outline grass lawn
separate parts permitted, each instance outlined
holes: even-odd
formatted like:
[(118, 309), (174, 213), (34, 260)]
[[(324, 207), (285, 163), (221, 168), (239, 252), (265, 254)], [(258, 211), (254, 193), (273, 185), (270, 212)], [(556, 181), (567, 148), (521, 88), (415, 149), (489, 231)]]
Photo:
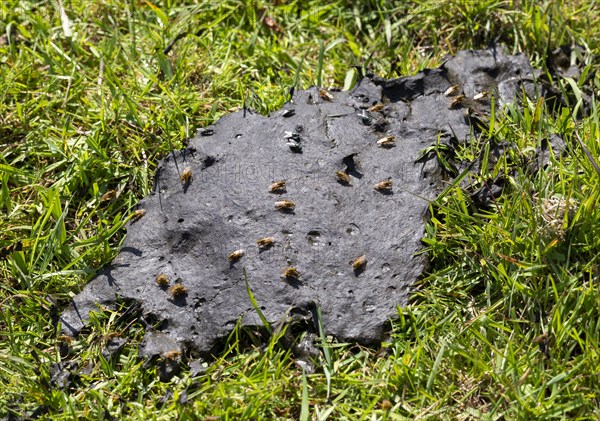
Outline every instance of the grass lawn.
[[(189, 1), (3, 0), (0, 9), (0, 247), (0, 301), (0, 417), (58, 419), (390, 419), (596, 419), (600, 418), (600, 175), (600, 111), (592, 96), (599, 93), (600, 5), (597, 1), (468, 0), (366, 1), (259, 0)], [(445, 55), (462, 49), (484, 48), (494, 41), (504, 44), (510, 53), (522, 52), (549, 77), (547, 53), (562, 45), (577, 43), (583, 73), (579, 80), (557, 77), (551, 81), (568, 95), (570, 107), (550, 111), (542, 102), (530, 102), (521, 109), (496, 110), (494, 124), (477, 140), (456, 151), (455, 160), (473, 160), (499, 141), (515, 145), (500, 159), (469, 176), (476, 186), (503, 175), (507, 186), (490, 211), (477, 210), (459, 183), (452, 184), (432, 206), (424, 246), (433, 263), (417, 286), (409, 307), (399, 309), (389, 339), (377, 350), (323, 339), (316, 374), (304, 374), (289, 352), (273, 339), (265, 348), (244, 346), (249, 332), (235, 331), (225, 352), (212, 363), (186, 369), (167, 383), (158, 380), (157, 363), (137, 358), (143, 327), (130, 309), (98, 311), (87, 330), (74, 340), (58, 335), (56, 318), (98, 269), (115, 257), (134, 204), (150, 192), (157, 162), (171, 150), (183, 147), (196, 130), (245, 105), (266, 115), (286, 102), (290, 86), (351, 86), (357, 77), (352, 65), (364, 66), (383, 77), (398, 77), (441, 65)], [(532, 175), (522, 164), (553, 134), (565, 138), (567, 153), (552, 155), (547, 167)], [(570, 111), (583, 109), (581, 99), (588, 96), (588, 110), (574, 123)], [(105, 352), (116, 339), (127, 339), (119, 353)]]

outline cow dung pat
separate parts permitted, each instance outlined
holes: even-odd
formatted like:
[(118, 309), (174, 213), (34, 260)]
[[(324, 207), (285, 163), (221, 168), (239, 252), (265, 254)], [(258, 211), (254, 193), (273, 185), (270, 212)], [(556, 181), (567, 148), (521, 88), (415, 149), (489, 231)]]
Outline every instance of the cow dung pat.
[[(240, 112), (223, 117), (211, 127), (200, 130), (186, 149), (169, 154), (159, 163), (152, 194), (141, 201), (138, 208), (146, 212), (131, 219), (122, 249), (112, 263), (101, 270), (62, 314), (62, 331), (75, 335), (98, 306), (112, 306), (118, 297), (139, 302), (145, 315), (159, 321), (160, 330), (146, 333), (172, 343), (161, 352), (176, 349), (175, 343), (200, 356), (207, 356), (225, 340), (239, 321), (246, 327), (263, 326), (246, 290), (245, 273), (258, 304), (269, 323), (278, 323), (289, 314), (304, 314), (320, 306), (325, 333), (344, 341), (372, 344), (383, 340), (388, 321), (397, 316), (397, 307), (406, 305), (410, 288), (426, 268), (426, 256), (419, 252), (428, 207), (449, 181), (435, 159), (416, 162), (422, 150), (439, 142), (468, 142), (474, 131), (465, 115), (467, 108), (482, 114), (490, 112), (490, 101), (472, 100), (478, 93), (489, 92), (498, 106), (511, 102), (523, 92), (544, 96), (544, 89), (534, 86), (534, 73), (524, 55), (509, 56), (496, 49), (477, 51), (461, 51), (438, 68), (393, 80), (371, 76), (363, 79), (353, 91), (335, 92), (314, 88), (294, 93), (293, 108), (267, 116)], [(182, 283), (171, 291), (156, 289), (157, 273)], [(301, 137), (302, 154), (289, 150), (289, 136)], [(296, 283), (281, 277), (285, 268), (295, 268)], [(352, 177), (351, 187), (338, 183), (340, 171)], [(269, 247), (256, 247), (257, 239), (270, 238)], [(393, 139), (394, 147), (385, 147), (381, 139)], [(141, 353), (153, 354), (146, 344)], [(460, 102), (448, 93), (462, 95)], [(244, 249), (243, 258), (233, 253)]]

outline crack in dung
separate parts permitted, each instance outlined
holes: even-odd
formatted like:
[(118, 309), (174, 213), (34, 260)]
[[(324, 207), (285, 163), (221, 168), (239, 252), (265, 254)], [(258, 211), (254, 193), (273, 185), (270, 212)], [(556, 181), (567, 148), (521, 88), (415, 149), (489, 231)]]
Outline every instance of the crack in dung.
[(212, 304), (221, 294), (233, 289), (237, 286), (238, 286), (241, 281), (239, 280), (238, 280), (230, 286), (221, 289), (209, 299), (207, 299), (207, 304)]

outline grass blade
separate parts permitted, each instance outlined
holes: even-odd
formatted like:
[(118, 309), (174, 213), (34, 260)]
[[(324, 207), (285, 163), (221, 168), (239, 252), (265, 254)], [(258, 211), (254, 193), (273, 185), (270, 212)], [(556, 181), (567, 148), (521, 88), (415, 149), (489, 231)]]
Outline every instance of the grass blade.
[(347, 71), (344, 82), (343, 91), (347, 91), (353, 88), (356, 83), (357, 79), (357, 70), (353, 68), (352, 68)]
[(323, 325), (322, 320), (322, 314), (321, 310), (318, 305), (316, 309), (317, 315), (317, 319), (319, 330), (319, 334), (322, 345), (324, 355), (326, 363), (326, 367), (331, 370), (332, 368), (332, 364), (331, 357), (330, 348), (328, 344)]
[(316, 75), (317, 79), (316, 80), (316, 85), (320, 87), (322, 86), (322, 74), (325, 49), (323, 40), (321, 39), (319, 42), (319, 53), (317, 66)]
[(324, 373), (326, 377), (327, 387), (327, 399), (329, 399), (331, 388), (331, 374), (333, 370), (332, 363), (331, 353), (330, 349), (325, 333), (322, 321), (322, 313), (319, 305), (316, 309), (317, 315), (317, 321), (319, 329), (319, 334), (325, 360)]
[(302, 375), (302, 395), (301, 412), (299, 418), (300, 421), (309, 421), (310, 419), (308, 393), (307, 378), (305, 370), (303, 368)]
[(576, 130), (574, 132), (577, 140), (579, 144), (584, 152), (591, 165), (592, 165), (599, 177), (600, 177), (600, 167), (585, 144)]
[(248, 280), (246, 271), (244, 268), (243, 274), (246, 285), (247, 292), (251, 302), (258, 315), (262, 322), (264, 326), (271, 335), (272, 332), (271, 326), (270, 324), (262, 312), (257, 302), (251, 289), (250, 284)]
[(439, 370), (444, 354), (446, 345), (446, 341), (443, 341), (440, 349), (436, 357), (435, 361), (428, 379), (426, 389), (428, 392), (431, 391), (432, 386), (436, 376)]

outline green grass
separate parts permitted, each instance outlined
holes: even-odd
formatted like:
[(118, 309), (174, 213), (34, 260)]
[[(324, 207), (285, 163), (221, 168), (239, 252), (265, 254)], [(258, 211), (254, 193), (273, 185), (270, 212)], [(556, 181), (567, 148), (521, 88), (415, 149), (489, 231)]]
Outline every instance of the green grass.
[[(62, 419), (190, 419), (217, 416), (221, 419), (383, 419), (422, 418), (469, 419), (600, 418), (600, 273), (599, 176), (590, 160), (600, 160), (600, 126), (598, 105), (575, 125), (568, 110), (548, 110), (540, 103), (498, 114), (486, 137), (459, 150), (454, 159), (473, 159), (503, 140), (515, 145), (499, 162), (487, 161), (470, 180), (477, 186), (503, 175), (507, 186), (491, 210), (475, 210), (467, 192), (456, 182), (432, 206), (424, 246), (432, 259), (432, 270), (420, 281), (409, 306), (399, 310), (390, 338), (378, 350), (320, 339), (322, 354), (315, 373), (305, 375), (277, 339), (285, 333), (279, 330), (266, 348), (247, 345), (257, 334), (239, 329), (232, 334), (225, 352), (199, 372), (185, 370), (169, 382), (159, 382), (160, 361), (148, 363), (138, 358), (137, 347), (144, 333), (133, 307), (96, 313), (88, 330), (72, 342), (58, 336), (55, 317), (98, 269), (115, 257), (134, 204), (149, 192), (158, 160), (171, 150), (182, 147), (199, 128), (244, 105), (264, 114), (281, 107), (292, 84), (302, 88), (318, 83), (341, 86), (355, 78), (350, 66), (365, 64), (380, 76), (396, 77), (439, 65), (446, 54), (502, 41), (511, 52), (524, 52), (536, 67), (546, 71), (547, 52), (563, 44), (581, 43), (588, 64), (580, 81), (553, 80), (569, 94), (574, 108), (582, 92), (598, 92), (597, 58), (600, 51), (600, 5), (593, 1), (471, 1), (357, 2), (337, 0), (327, 5), (314, 1), (133, 2), (62, 1), (67, 18), (62, 21), (59, 2), (5, 1), (0, 3), (0, 247), (23, 241), (24, 247), (0, 262), (0, 415)], [(564, 136), (570, 148), (564, 156), (554, 155), (546, 168), (534, 174), (527, 171), (534, 148), (553, 133)], [(261, 23), (261, 6), (284, 29), (280, 34)], [(102, 351), (120, 337), (128, 341), (112, 357)], [(568, 211), (548, 213), (551, 202), (572, 204)], [(55, 375), (57, 363), (72, 370), (69, 380)], [(574, 139), (577, 130), (590, 154)]]

